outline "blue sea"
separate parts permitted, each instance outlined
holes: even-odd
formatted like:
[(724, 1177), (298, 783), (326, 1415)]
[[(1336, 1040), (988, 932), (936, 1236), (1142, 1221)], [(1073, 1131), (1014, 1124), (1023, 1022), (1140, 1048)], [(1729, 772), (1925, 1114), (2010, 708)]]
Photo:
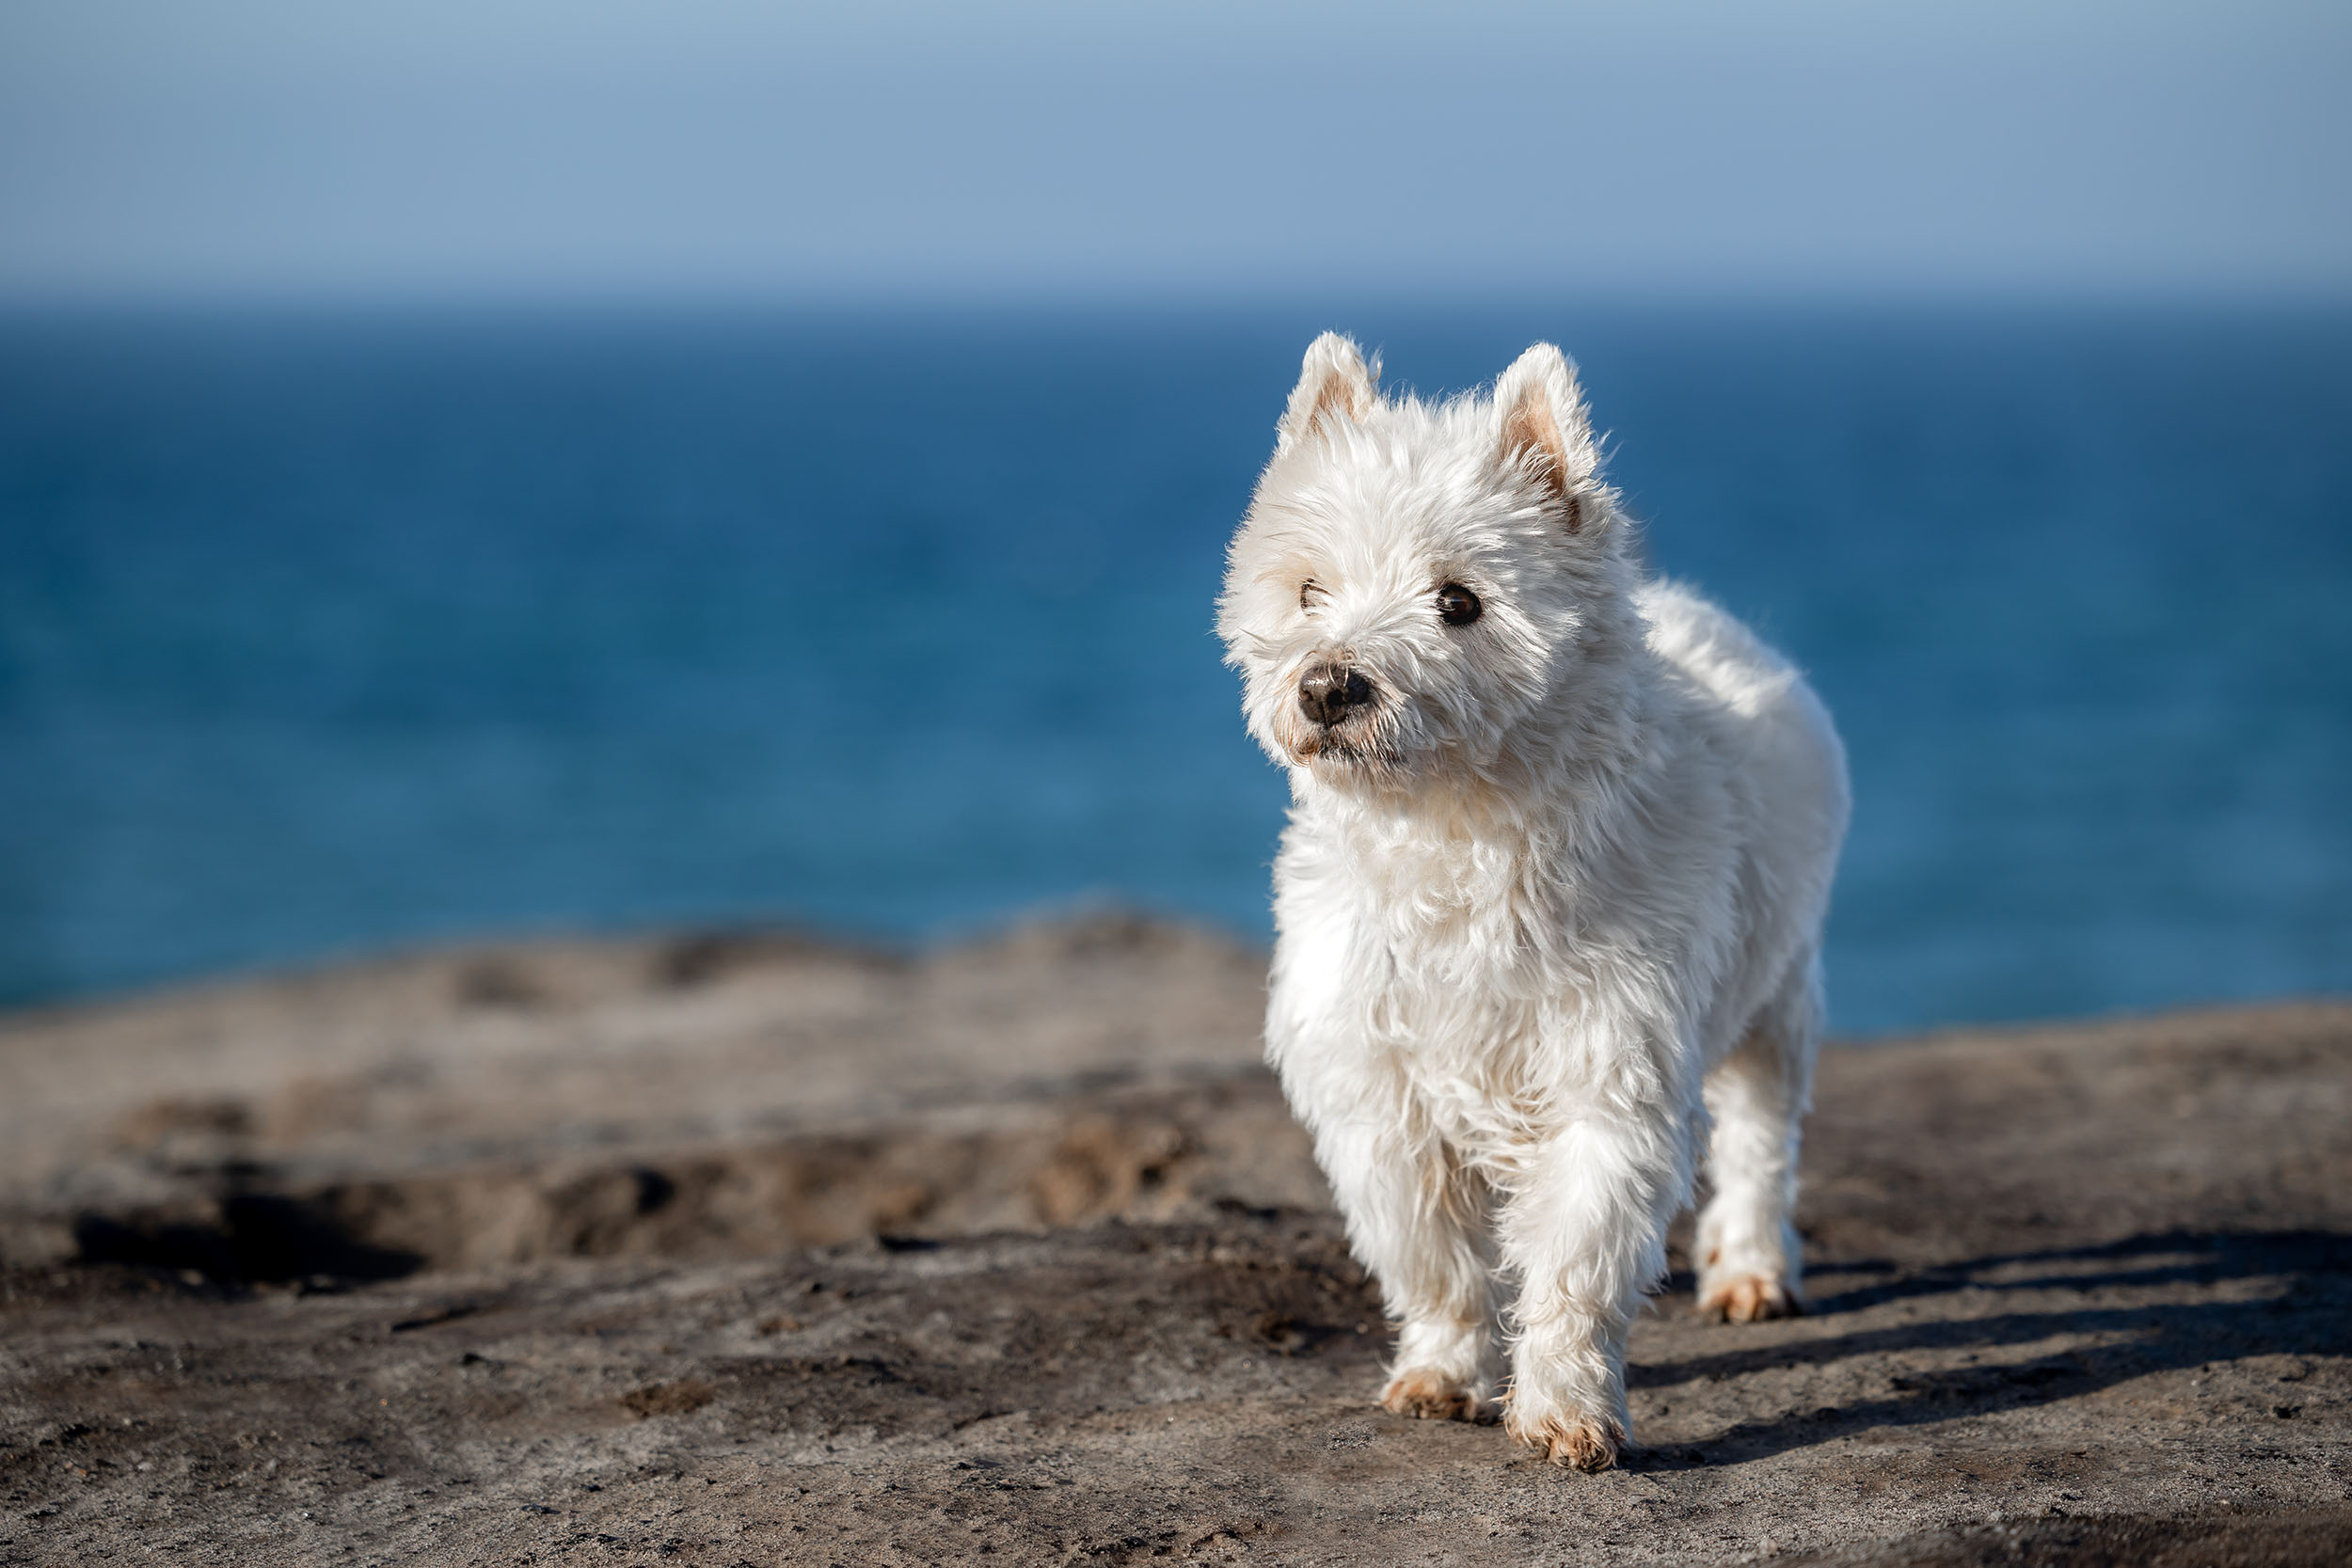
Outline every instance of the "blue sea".
[(1350, 329), (1423, 392), (1472, 387), (1540, 337), (1577, 356), (1651, 559), (1748, 617), (1810, 671), (1850, 744), (1858, 806), (1831, 928), (1833, 1022), (1847, 1034), (2352, 989), (2352, 313), (2280, 309), (1663, 309), (1553, 302), (1454, 312), (1406, 307), (715, 313), (150, 313), (0, 320), (0, 1000), (22, 1005), (485, 934), (783, 923), (897, 943), (943, 940), (1029, 913), (1109, 901), (1193, 917), (1261, 942), (1284, 782), (1245, 739), (1210, 624), (1223, 552), (1311, 332)]

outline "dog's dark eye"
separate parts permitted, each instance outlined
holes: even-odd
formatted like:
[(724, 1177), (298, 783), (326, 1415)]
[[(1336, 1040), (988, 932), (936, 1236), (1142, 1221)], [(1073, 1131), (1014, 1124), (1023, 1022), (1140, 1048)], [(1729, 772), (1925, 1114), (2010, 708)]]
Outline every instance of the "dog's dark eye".
[(1302, 611), (1311, 610), (1323, 596), (1323, 591), (1317, 583), (1311, 578), (1302, 583), (1298, 596), (1298, 604)]
[(1470, 590), (1457, 583), (1447, 583), (1438, 590), (1437, 600), (1440, 618), (1447, 625), (1456, 626), (1466, 626), (1477, 620), (1483, 611), (1483, 606), (1478, 596)]

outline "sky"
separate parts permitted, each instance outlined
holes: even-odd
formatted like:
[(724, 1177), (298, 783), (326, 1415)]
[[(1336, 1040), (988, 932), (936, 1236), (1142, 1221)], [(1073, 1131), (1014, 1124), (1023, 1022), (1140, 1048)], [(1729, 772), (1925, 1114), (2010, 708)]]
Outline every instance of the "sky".
[(1188, 4), (875, 0), (826, 8), (720, 0), (410, 0), (374, 7), (298, 0), (12, 0), (0, 12), (0, 298), (753, 298), (1605, 291), (1677, 293), (2352, 293), (2352, 7), (2342, 0), (1973, 0), (1962, 6), (1853, 0), (1639, 0), (1586, 5), (1196, 0)]

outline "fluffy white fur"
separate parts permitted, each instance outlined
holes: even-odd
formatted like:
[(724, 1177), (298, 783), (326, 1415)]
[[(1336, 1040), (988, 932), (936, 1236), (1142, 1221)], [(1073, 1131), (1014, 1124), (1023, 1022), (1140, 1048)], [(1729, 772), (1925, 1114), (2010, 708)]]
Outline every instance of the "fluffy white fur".
[[(1842, 751), (1824, 709), (1796, 672), (1724, 611), (1637, 566), (1568, 361), (1549, 344), (1529, 349), (1486, 395), (1436, 404), (1382, 397), (1357, 345), (1328, 333), (1312, 344), (1231, 559), (1218, 619), (1253, 735), (1290, 774), (1294, 802), (1278, 862), (1267, 1049), (1399, 1330), (1385, 1405), (1406, 1414), (1472, 1418), (1494, 1394), (1489, 1347), (1498, 1276), (1508, 1288), (1506, 1429), (1559, 1465), (1598, 1469), (1629, 1440), (1622, 1362), (1629, 1320), (1663, 1273), (1665, 1227), (1690, 1197), (1702, 1145), (1713, 1187), (1697, 1232), (1702, 1306), (1738, 1321), (1796, 1310), (1802, 1262), (1789, 1220), (1799, 1133), (1821, 1016), (1818, 943), (1849, 803)], [(1301, 704), (1301, 678), (1314, 669), (1359, 673), (1371, 697), (1330, 724)], [(1478, 594), (1484, 612), (1465, 626), (1443, 622), (1437, 596), (1450, 583)]]

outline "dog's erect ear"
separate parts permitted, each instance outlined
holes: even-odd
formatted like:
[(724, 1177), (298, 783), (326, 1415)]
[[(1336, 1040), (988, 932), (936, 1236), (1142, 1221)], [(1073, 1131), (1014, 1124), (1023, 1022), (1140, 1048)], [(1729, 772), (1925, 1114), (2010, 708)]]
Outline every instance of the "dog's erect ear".
[(1494, 401), (1499, 426), (1499, 458), (1503, 465), (1519, 468), (1541, 482), (1560, 502), (1568, 531), (1574, 531), (1592, 519), (1595, 511), (1589, 492), (1598, 470), (1598, 454), (1572, 363), (1552, 344), (1540, 343), (1528, 350), (1497, 379)]
[(1325, 332), (1310, 345), (1304, 356), (1301, 377), (1278, 425), (1278, 451), (1288, 451), (1306, 438), (1321, 421), (1336, 416), (1352, 420), (1362, 419), (1375, 402), (1376, 361), (1369, 367), (1359, 348), (1352, 340), (1334, 332)]

